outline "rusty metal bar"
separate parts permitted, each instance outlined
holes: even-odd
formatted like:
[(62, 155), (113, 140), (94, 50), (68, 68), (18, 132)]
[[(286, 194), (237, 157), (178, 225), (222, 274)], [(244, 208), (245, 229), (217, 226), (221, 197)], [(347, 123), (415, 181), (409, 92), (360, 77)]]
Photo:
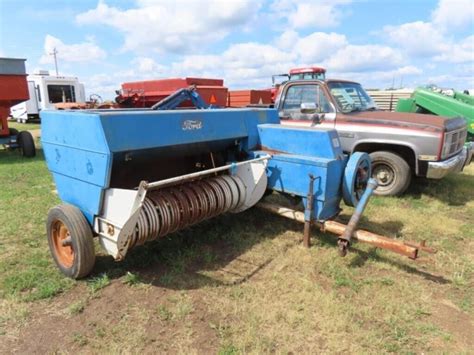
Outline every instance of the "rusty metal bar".
[[(432, 248), (425, 246), (423, 242), (419, 244), (412, 242), (404, 242), (362, 230), (357, 230), (353, 232), (352, 238), (360, 242), (370, 244), (382, 249), (389, 250), (398, 254), (406, 256), (412, 259), (417, 259), (419, 250), (421, 250), (431, 253), (437, 252)], [(274, 204), (263, 202), (259, 202), (257, 206), (268, 211), (293, 220), (303, 223), (305, 222), (305, 215), (303, 212), (283, 207)], [(323, 223), (315, 222), (314, 224), (318, 226), (323, 232), (329, 232), (338, 236), (343, 235), (344, 231), (346, 230), (347, 226), (341, 223), (334, 221), (327, 221)]]
[(371, 177), (368, 182), (367, 187), (364, 192), (357, 205), (354, 212), (349, 221), (343, 234), (339, 236), (338, 243), (339, 254), (342, 256), (345, 256), (350, 245), (353, 234), (357, 227), (359, 220), (363, 213), (368, 202), (370, 197), (377, 186), (377, 181)]
[(314, 198), (313, 194), (314, 188), (314, 183), (315, 177), (311, 174), (309, 174), (309, 187), (307, 197), (307, 201), (305, 211), (304, 231), (303, 236), (303, 245), (308, 248), (310, 247), (311, 229), (311, 223), (313, 211), (313, 202)]

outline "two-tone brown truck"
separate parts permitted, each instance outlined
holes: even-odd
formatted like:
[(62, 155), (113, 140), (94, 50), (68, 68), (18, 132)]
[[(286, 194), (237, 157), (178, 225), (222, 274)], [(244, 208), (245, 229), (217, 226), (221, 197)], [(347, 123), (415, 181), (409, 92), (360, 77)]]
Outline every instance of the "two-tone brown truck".
[(372, 175), (378, 182), (377, 195), (399, 195), (406, 191), (413, 176), (440, 179), (452, 172), (459, 172), (472, 160), (473, 146), (465, 144), (467, 134), (466, 123), (463, 118), (447, 118), (431, 115), (391, 112), (378, 110), (374, 102), (359, 83), (343, 80), (289, 80), (280, 86), (275, 103), (283, 125), (337, 129), (343, 150), (347, 153), (362, 151), (370, 154), (372, 161)]

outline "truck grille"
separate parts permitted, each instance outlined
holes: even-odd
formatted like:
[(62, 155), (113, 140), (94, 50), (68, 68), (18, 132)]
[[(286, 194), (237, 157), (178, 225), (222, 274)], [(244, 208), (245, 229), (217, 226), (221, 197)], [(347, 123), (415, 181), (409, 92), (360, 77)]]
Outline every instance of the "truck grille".
[(463, 147), (465, 143), (467, 136), (467, 130), (465, 127), (460, 129), (451, 131), (450, 132), (446, 132), (444, 142), (442, 154), (440, 159), (444, 159), (453, 155), (459, 152)]

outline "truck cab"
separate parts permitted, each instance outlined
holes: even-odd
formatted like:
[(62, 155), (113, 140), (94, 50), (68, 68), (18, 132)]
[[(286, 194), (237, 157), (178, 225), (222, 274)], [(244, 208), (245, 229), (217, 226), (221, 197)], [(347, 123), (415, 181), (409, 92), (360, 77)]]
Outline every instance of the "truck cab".
[(399, 195), (406, 191), (413, 176), (439, 179), (451, 172), (460, 172), (471, 160), (473, 147), (464, 145), (467, 134), (466, 124), (463, 118), (448, 119), (444, 117), (411, 113), (398, 113), (379, 110), (374, 102), (359, 83), (345, 80), (290, 80), (281, 85), (274, 106), (278, 109), (281, 122), (285, 125), (318, 128), (333, 128), (338, 131), (343, 151), (349, 154), (358, 151), (370, 153), (372, 161), (372, 175), (377, 181), (379, 185), (375, 192), (379, 195)]

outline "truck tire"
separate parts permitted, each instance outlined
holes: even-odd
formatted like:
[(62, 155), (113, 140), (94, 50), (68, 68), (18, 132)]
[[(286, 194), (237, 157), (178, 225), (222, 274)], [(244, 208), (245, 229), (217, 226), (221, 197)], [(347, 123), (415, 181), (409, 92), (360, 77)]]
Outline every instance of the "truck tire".
[(33, 137), (30, 132), (26, 131), (21, 131), (17, 136), (17, 141), (20, 148), (24, 157), (34, 157), (36, 154), (35, 146)]
[(63, 204), (54, 207), (49, 211), (47, 221), (47, 234), (50, 251), (56, 264), (63, 274), (71, 278), (76, 279), (82, 278), (88, 275), (93, 269), (95, 262), (95, 255), (92, 231), (90, 226), (82, 212), (76, 207), (67, 204)]
[(408, 187), (411, 181), (411, 170), (409, 165), (402, 157), (395, 153), (387, 151), (377, 151), (370, 154), (372, 162), (372, 177), (377, 180), (378, 186), (374, 192), (376, 195), (385, 196), (398, 196), (404, 193)]

